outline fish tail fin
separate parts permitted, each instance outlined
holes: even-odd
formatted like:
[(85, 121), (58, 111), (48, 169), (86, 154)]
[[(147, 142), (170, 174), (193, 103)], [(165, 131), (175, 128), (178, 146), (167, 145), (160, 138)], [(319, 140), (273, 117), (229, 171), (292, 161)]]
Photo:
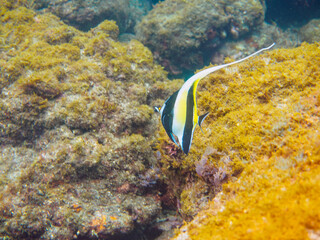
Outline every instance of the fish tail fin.
[(209, 112), (206, 113), (198, 117), (198, 123), (200, 128), (202, 132), (203, 133), (204, 133), (201, 127), (201, 125), (205, 118), (208, 116)]

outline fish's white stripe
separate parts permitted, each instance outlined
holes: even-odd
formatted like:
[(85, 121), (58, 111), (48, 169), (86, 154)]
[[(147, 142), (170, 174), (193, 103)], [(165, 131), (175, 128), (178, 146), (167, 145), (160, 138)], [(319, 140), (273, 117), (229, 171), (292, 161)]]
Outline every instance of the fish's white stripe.
[(174, 106), (173, 114), (172, 131), (178, 138), (179, 142), (182, 148), (183, 135), (184, 133), (184, 128), (186, 123), (187, 109), (187, 97), (188, 93), (187, 91), (183, 91), (183, 89), (180, 89), (177, 96)]

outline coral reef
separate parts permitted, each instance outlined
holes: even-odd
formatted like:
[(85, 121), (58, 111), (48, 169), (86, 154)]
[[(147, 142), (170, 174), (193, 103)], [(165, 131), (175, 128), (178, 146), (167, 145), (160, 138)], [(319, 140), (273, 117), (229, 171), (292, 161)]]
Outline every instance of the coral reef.
[[(120, 35), (118, 39), (122, 42), (128, 42), (133, 39), (139, 39), (152, 50), (156, 60), (169, 72), (171, 77), (188, 77), (195, 70), (209, 64), (220, 64), (226, 56), (241, 57), (234, 54), (239, 51), (239, 56), (245, 50), (252, 52), (272, 42), (277, 42), (277, 47), (295, 47), (301, 43), (300, 34), (304, 41), (310, 42), (303, 32), (305, 28), (299, 29), (309, 20), (319, 17), (319, 2), (314, 0), (276, 1), (270, 0), (256, 1), (231, 1), (227, 0), (213, 1), (194, 0), (190, 1), (178, 1), (174, 0), (160, 1), (127, 0), (115, 1), (63, 1), (33, 0), (20, 0), (19, 2), (29, 8), (36, 9), (41, 12), (51, 12), (60, 17), (65, 22), (74, 26), (79, 29), (87, 31), (94, 27), (106, 19), (115, 21), (120, 28)], [(144, 21), (140, 24), (141, 20), (146, 14)], [(154, 6), (154, 10), (150, 11)]]
[(178, 148), (174, 153), (171, 147), (172, 156), (167, 154), (170, 144), (162, 129), (158, 157), (172, 187), (179, 184), (180, 189), (174, 193), (180, 203), (180, 211), (187, 219), (198, 213), (194, 220), (182, 227), (175, 239), (269, 239), (271, 235), (273, 239), (318, 239), (320, 224), (319, 198), (318, 194), (319, 186), (320, 157), (319, 146), (320, 140), (318, 132), (320, 125), (320, 70), (318, 62), (320, 61), (320, 44), (305, 44), (293, 49), (283, 49), (273, 50), (246, 62), (219, 71), (208, 76), (199, 83), (198, 100), (199, 112), (211, 112), (203, 124), (204, 135), (199, 130), (195, 131), (193, 144), (189, 156), (184, 156)]
[(264, 19), (264, 7), (259, 0), (249, 1), (215, 1), (195, 0), (191, 1), (177, 0), (167, 0), (156, 5), (154, 9), (149, 12), (136, 27), (136, 32), (138, 39), (151, 49), (157, 59), (167, 70), (176, 75), (185, 70), (193, 71), (199, 67), (203, 66), (205, 59), (205, 55), (209, 49), (213, 49), (220, 45), (226, 38), (237, 39), (252, 31), (255, 26), (261, 24)]
[(152, 104), (164, 103), (162, 97), (172, 94), (180, 85), (182, 81), (168, 81), (164, 69), (154, 63), (151, 52), (135, 39), (127, 43), (116, 42), (119, 30), (114, 21), (105, 21), (90, 31), (85, 33), (66, 25), (51, 13), (40, 14), (24, 7), (28, 1), (4, 1), (0, 0), (0, 69), (0, 142), (1, 146), (0, 199), (0, 238), (7, 239), (98, 239), (119, 239), (129, 235), (133, 236), (139, 230), (156, 221), (161, 209), (161, 200), (159, 196), (161, 175), (156, 165), (156, 159), (151, 147), (156, 138), (154, 132), (157, 128), (158, 118), (153, 113)]
[[(180, 219), (193, 220), (181, 229), (176, 239), (255, 239), (273, 235), (275, 239), (302, 239), (318, 237), (320, 224), (318, 205), (319, 173), (319, 111), (320, 101), (319, 72), (320, 44), (304, 44), (300, 47), (288, 50), (280, 49), (268, 52), (251, 60), (215, 73), (202, 80), (198, 87), (198, 112), (210, 112), (203, 125), (203, 135), (197, 128), (190, 154), (186, 156), (168, 138), (152, 108), (160, 104), (183, 84), (182, 80), (169, 81), (163, 68), (155, 63), (151, 51), (135, 39), (123, 44), (117, 41), (120, 31), (115, 21), (104, 21), (86, 33), (66, 25), (51, 13), (39, 13), (21, 6), (33, 8), (36, 1), (0, 1), (0, 154), (0, 239), (129, 239), (140, 239), (146, 235), (153, 239), (163, 230), (167, 231), (180, 225)], [(148, 29), (157, 31), (152, 37), (160, 37), (160, 50), (155, 50), (156, 56), (165, 63), (171, 54), (175, 55), (185, 69), (193, 69), (200, 65), (193, 61), (202, 58), (198, 48), (213, 47), (227, 37), (239, 40), (238, 44), (228, 43), (217, 58), (223, 59), (227, 55), (237, 58), (260, 46), (288, 33), (268, 24), (261, 24), (265, 7), (256, 0), (245, 5), (240, 1), (234, 1), (224, 8), (219, 0), (213, 9), (209, 2), (168, 0), (157, 5), (139, 28), (147, 27), (147, 19), (154, 25)], [(167, 5), (171, 7), (174, 22), (163, 21)], [(262, 28), (245, 40), (239, 39), (258, 25)], [(161, 212), (162, 208), (177, 210), (179, 217)], [(184, 39), (179, 43), (163, 42), (163, 37), (173, 41)], [(162, 28), (161, 21), (170, 29)]]

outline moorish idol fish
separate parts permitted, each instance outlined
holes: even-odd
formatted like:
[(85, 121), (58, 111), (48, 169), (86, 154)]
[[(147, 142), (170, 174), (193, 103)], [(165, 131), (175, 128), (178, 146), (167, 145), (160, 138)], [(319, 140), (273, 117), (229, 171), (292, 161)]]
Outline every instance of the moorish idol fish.
[[(180, 89), (174, 93), (168, 98), (160, 109), (155, 106), (155, 110), (161, 114), (161, 120), (164, 128), (170, 139), (178, 146), (180, 145), (184, 153), (188, 155), (191, 145), (194, 131), (197, 124), (199, 124), (200, 128), (202, 123), (209, 113), (206, 113), (200, 116), (197, 115), (196, 94), (197, 85), (202, 78), (213, 72), (218, 70), (246, 60), (261, 52), (269, 49), (275, 45), (274, 43), (268, 47), (261, 49), (254, 53), (248, 56), (236, 61), (230, 63), (212, 67), (199, 72), (194, 75), (187, 80)], [(175, 137), (177, 137), (179, 144), (177, 142)]]

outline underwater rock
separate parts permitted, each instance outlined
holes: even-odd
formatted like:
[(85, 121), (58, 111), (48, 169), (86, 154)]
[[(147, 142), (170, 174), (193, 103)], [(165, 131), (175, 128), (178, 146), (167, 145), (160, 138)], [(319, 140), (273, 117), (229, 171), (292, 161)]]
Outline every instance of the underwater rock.
[(320, 19), (314, 19), (312, 20), (300, 29), (300, 32), (301, 40), (310, 43), (319, 42), (320, 40)]
[(164, 70), (154, 63), (152, 53), (139, 42), (135, 40), (125, 43), (116, 42), (119, 30), (114, 21), (106, 20), (87, 33), (66, 25), (51, 13), (40, 14), (21, 6), (15, 1), (10, 2), (0, 0), (0, 30), (1, 36), (0, 51), (0, 142), (1, 146), (0, 199), (0, 238), (13, 239), (98, 239), (123, 238), (131, 234), (141, 235), (145, 226), (149, 226), (158, 216), (161, 210), (161, 201), (158, 195), (161, 176), (156, 164), (156, 159), (151, 146), (156, 140), (155, 131), (158, 125), (158, 116), (154, 115), (151, 104), (165, 101), (155, 93), (171, 94), (178, 88), (181, 81), (169, 81)]
[(222, 64), (225, 58), (228, 57), (235, 59), (239, 59), (246, 56), (255, 51), (269, 45), (273, 42), (277, 44), (273, 48), (290, 48), (298, 46), (302, 43), (301, 42), (297, 29), (289, 29), (283, 30), (277, 26), (273, 25), (263, 22), (260, 26), (252, 31), (250, 35), (245, 38), (239, 39), (236, 41), (230, 41), (226, 42), (214, 52), (210, 57), (210, 62), (213, 64)]
[(35, 9), (53, 13), (61, 18), (64, 22), (77, 28), (86, 31), (90, 30), (90, 28), (96, 27), (99, 23), (107, 19), (116, 21), (117, 25), (119, 26), (120, 32), (133, 32), (133, 29), (137, 22), (139, 22), (144, 15), (152, 8), (148, 1), (136, 0), (120, 0), (116, 1), (110, 0), (92, 0), (86, 1), (80, 0), (64, 1), (56, 0), (52, 1), (44, 0), (35, 0), (33, 4)]
[(171, 74), (176, 75), (180, 74), (184, 70), (194, 71), (198, 67), (203, 66), (206, 52), (215, 48), (221, 44), (222, 40), (227, 38), (236, 39), (252, 31), (254, 27), (262, 23), (264, 16), (264, 7), (260, 1), (256, 0), (248, 2), (239, 0), (235, 1), (206, 1), (202, 0), (186, 1), (167, 0), (156, 5), (154, 9), (149, 12), (136, 27), (136, 34), (139, 40), (151, 49), (157, 59)]
[[(85, 33), (66, 25), (51, 13), (39, 14), (19, 6), (19, 2), (0, 0), (0, 69), (0, 142), (1, 146), (0, 199), (0, 237), (6, 239), (118, 239), (144, 235), (144, 229), (154, 223), (161, 229), (171, 229), (180, 224), (178, 219), (169, 220), (166, 227), (158, 218), (163, 206), (178, 211), (185, 221), (197, 218), (181, 230), (186, 237), (207, 239), (213, 236), (230, 239), (243, 238), (255, 239), (260, 236), (304, 239), (318, 234), (319, 224), (318, 196), (319, 182), (319, 108), (320, 104), (319, 71), (319, 44), (304, 44), (298, 48), (288, 50), (278, 49), (235, 66), (212, 74), (201, 81), (198, 90), (198, 109), (200, 113), (210, 112), (203, 125), (204, 135), (196, 130), (190, 154), (186, 157), (179, 148), (170, 142), (164, 130), (159, 128), (159, 116), (152, 114), (153, 105), (159, 105), (182, 85), (182, 80), (168, 81), (164, 70), (156, 64), (150, 51), (135, 39), (123, 44), (116, 41), (120, 31), (114, 21), (105, 21), (95, 28)], [(248, 44), (253, 46), (257, 43), (254, 37)]]

